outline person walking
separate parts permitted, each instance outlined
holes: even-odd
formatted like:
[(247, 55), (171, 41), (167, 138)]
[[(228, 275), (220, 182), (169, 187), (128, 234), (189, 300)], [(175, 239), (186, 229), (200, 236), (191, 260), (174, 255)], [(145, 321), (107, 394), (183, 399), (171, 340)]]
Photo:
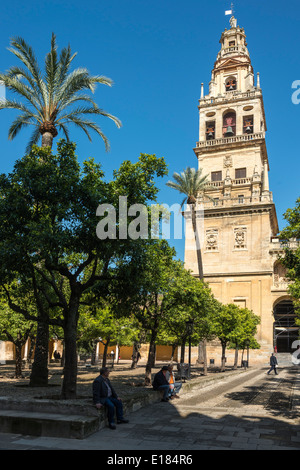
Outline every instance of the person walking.
[(100, 368), (100, 375), (94, 380), (93, 385), (93, 401), (97, 409), (99, 409), (103, 406), (107, 406), (107, 413), (109, 425), (109, 429), (116, 429), (114, 417), (115, 409), (116, 407), (117, 424), (128, 423), (129, 421), (123, 417), (123, 405), (121, 400), (118, 396), (111, 383), (108, 377), (110, 372), (107, 367)]
[(276, 356), (275, 356), (273, 352), (270, 358), (270, 366), (271, 366), (268, 372), (267, 373), (268, 376), (273, 369), (275, 373), (277, 376), (278, 374), (277, 370), (278, 362)]

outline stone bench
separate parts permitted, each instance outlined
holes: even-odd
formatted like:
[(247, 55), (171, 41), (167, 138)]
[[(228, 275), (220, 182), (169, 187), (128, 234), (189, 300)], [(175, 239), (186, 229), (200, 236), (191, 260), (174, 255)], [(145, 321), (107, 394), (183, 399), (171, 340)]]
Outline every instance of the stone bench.
[[(74, 439), (83, 439), (91, 434), (108, 425), (106, 409), (104, 406), (99, 410), (92, 404), (92, 400), (85, 402), (73, 400), (69, 402), (63, 400), (33, 399), (15, 400), (8, 397), (0, 397), (0, 432), (36, 436), (58, 437)], [(161, 393), (149, 389), (149, 393), (144, 393), (139, 396), (135, 396), (131, 398), (126, 397), (123, 400), (124, 416), (139, 409), (144, 406), (160, 401), (161, 397)]]
[(51, 413), (46, 413), (21, 410), (0, 410), (0, 432), (5, 433), (10, 433), (42, 437), (55, 437), (75, 439), (82, 439), (99, 430), (99, 417), (76, 415), (67, 415)]

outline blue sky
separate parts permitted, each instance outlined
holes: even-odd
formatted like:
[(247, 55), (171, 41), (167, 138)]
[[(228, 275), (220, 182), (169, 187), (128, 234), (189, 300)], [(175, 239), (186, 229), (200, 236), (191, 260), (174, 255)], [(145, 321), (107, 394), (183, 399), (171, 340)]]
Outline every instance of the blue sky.
[[(91, 156), (101, 163), (108, 179), (125, 158), (135, 162), (141, 152), (164, 156), (169, 168), (169, 176), (158, 182), (160, 188), (159, 201), (170, 205), (178, 201), (177, 193), (164, 185), (175, 171), (180, 171), (189, 166), (198, 166), (193, 150), (198, 138), (198, 103), (201, 81), (207, 94), (211, 70), (220, 47), (219, 42), (222, 31), (229, 26), (229, 17), (224, 14), (231, 2), (222, 0), (199, 1), (159, 0), (90, 0), (86, 2), (71, 0), (45, 2), (29, 0), (25, 2), (13, 0), (1, 5), (0, 68), (3, 72), (16, 63), (16, 59), (7, 49), (11, 37), (21, 36), (33, 47), (40, 62), (49, 50), (51, 33), (56, 33), (59, 49), (70, 43), (72, 50), (78, 52), (74, 65), (87, 67), (91, 74), (105, 75), (114, 80), (114, 87), (98, 87), (94, 97), (99, 106), (120, 118), (124, 126), (118, 130), (112, 121), (105, 119), (97, 121), (111, 142), (111, 151), (106, 153), (102, 141), (95, 136), (92, 144), (83, 134), (73, 129), (72, 140), (77, 141), (77, 153), (80, 161)], [(292, 103), (292, 83), (300, 78), (299, 54), (300, 34), (299, 29), (300, 5), (299, 0), (291, 0), (286, 4), (281, 1), (235, 0), (235, 10), (239, 25), (245, 28), (250, 55), (255, 72), (260, 72), (268, 128), (267, 145), (270, 167), (270, 188), (273, 192), (280, 229), (284, 226), (283, 214), (288, 207), (293, 207), (300, 194), (299, 187), (300, 164), (299, 159), (300, 106)], [(1, 172), (10, 172), (15, 161), (24, 154), (28, 134), (24, 131), (12, 142), (7, 139), (9, 124), (16, 113), (4, 109), (0, 114)], [(170, 240), (183, 260), (184, 241)]]

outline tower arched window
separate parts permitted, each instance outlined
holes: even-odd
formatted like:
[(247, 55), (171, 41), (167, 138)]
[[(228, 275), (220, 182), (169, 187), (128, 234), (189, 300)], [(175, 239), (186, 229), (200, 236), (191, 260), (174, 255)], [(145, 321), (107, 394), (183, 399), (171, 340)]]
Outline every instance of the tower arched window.
[(206, 123), (206, 140), (210, 140), (215, 139), (215, 121)]
[(233, 91), (237, 89), (237, 81), (235, 77), (230, 77), (226, 79), (225, 86), (226, 92), (231, 91)]
[(243, 133), (252, 134), (253, 132), (253, 116), (245, 116), (243, 119)]
[(231, 137), (236, 135), (236, 114), (234, 111), (230, 111), (230, 112), (225, 113), (223, 117), (223, 136), (226, 137)]

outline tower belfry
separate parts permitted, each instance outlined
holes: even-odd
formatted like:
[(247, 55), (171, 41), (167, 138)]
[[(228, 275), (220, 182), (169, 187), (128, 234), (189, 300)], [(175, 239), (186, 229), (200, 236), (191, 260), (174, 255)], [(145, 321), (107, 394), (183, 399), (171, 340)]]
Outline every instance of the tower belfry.
[[(201, 245), (204, 279), (209, 284), (217, 299), (224, 304), (233, 303), (248, 308), (261, 317), (258, 339), (271, 347), (273, 343), (273, 305), (279, 293), (273, 287), (274, 275), (274, 263), (277, 258), (274, 249), (274, 240), (279, 231), (275, 207), (269, 185), (269, 164), (265, 136), (267, 129), (263, 97), (259, 74), (255, 75), (247, 45), (245, 30), (240, 26), (233, 15), (230, 19), (230, 28), (223, 31), (220, 41), (220, 48), (213, 66), (207, 95), (204, 91), (204, 87), (201, 83), (201, 96), (198, 103), (199, 115), (199, 137), (194, 150), (199, 166), (210, 182), (205, 193), (209, 196), (198, 200), (204, 210), (198, 212), (198, 226), (201, 233)], [(189, 236), (186, 240), (185, 251), (185, 266), (198, 276), (197, 260), (193, 237)]]
[[(199, 139), (194, 150), (199, 162), (199, 166), (203, 168), (204, 173), (210, 173), (213, 188), (212, 196), (228, 206), (230, 199), (238, 198), (241, 191), (245, 200), (250, 203), (268, 201), (272, 202), (272, 195), (269, 190), (268, 176), (269, 166), (265, 140), (265, 133), (267, 129), (262, 92), (260, 85), (259, 73), (255, 80), (244, 29), (239, 27), (235, 18), (231, 17), (230, 22), (231, 28), (223, 32), (220, 40), (221, 48), (217, 56), (211, 75), (208, 94), (204, 96), (203, 90), (198, 105), (200, 118), (199, 133)], [(274, 233), (279, 230), (274, 223)]]

